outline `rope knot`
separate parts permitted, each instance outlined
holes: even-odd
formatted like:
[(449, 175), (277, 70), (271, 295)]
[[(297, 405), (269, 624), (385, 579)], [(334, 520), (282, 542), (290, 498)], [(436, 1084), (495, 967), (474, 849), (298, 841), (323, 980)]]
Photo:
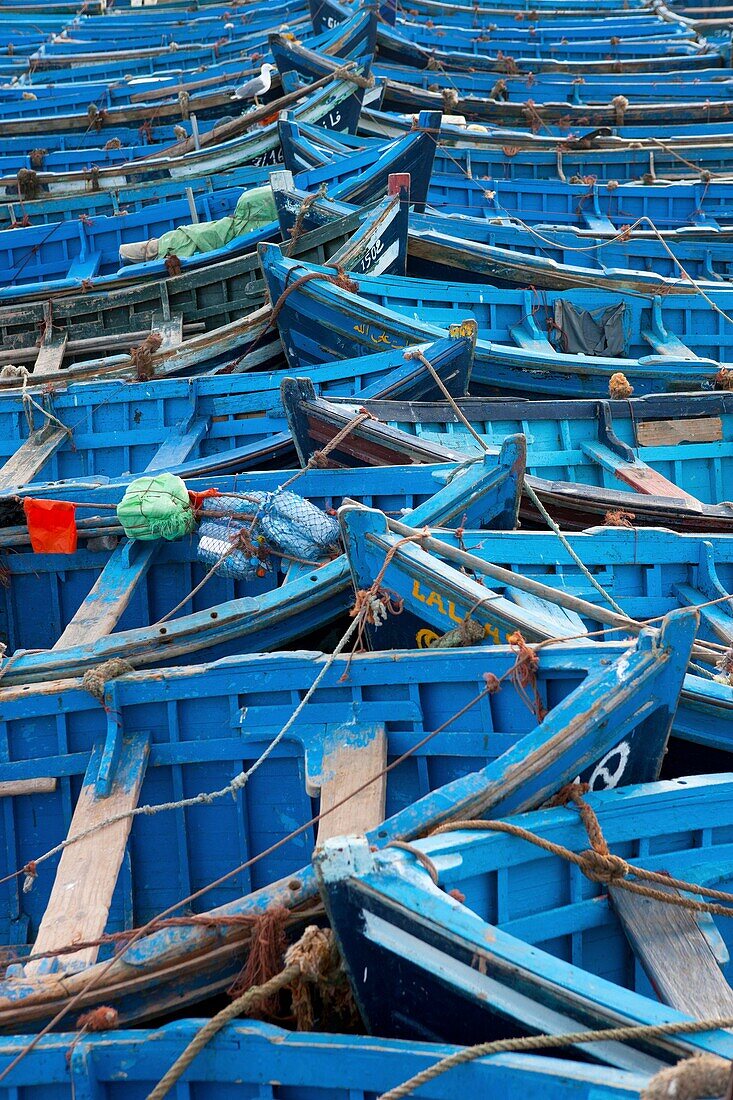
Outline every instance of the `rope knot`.
[(622, 372), (616, 372), (611, 377), (609, 381), (609, 394), (612, 399), (617, 400), (621, 400), (629, 398), (634, 392), (633, 387)]
[(612, 884), (625, 878), (629, 872), (629, 864), (620, 857), (611, 853), (605, 853), (592, 849), (588, 849), (579, 854), (582, 858), (581, 868), (586, 877), (595, 882), (608, 884)]
[(501, 687), (501, 683), (498, 677), (494, 673), (488, 672), (483, 674), (484, 683), (489, 694), (493, 694), (499, 691)]
[(103, 701), (107, 682), (134, 671), (133, 666), (127, 661), (121, 658), (113, 658), (87, 671), (82, 678), (82, 689), (87, 691), (99, 701)]
[(30, 861), (21, 869), (24, 874), (24, 879), (22, 888), (22, 892), (26, 894), (30, 893), (34, 885), (38, 873), (36, 863), (35, 861)]
[(119, 1026), (119, 1018), (117, 1010), (109, 1006), (100, 1006), (92, 1010), (79, 1016), (77, 1020), (77, 1028), (89, 1032), (98, 1032), (115, 1029)]

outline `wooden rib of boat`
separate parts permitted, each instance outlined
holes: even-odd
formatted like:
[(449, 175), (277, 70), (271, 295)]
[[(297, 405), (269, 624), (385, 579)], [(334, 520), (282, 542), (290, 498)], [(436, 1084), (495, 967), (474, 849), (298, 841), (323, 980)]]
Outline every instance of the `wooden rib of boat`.
[[(47, 778), (44, 794), (21, 785), (6, 805), (17, 827), (31, 805), (58, 805), (59, 813), (35, 815), (40, 829), (23, 834), (33, 855), (111, 806), (161, 803), (190, 790), (222, 789), (256, 760), (321, 669), (324, 676), (300, 723), (236, 793), (185, 813), (221, 843), (192, 844), (177, 815), (139, 816), (111, 839), (92, 836), (68, 846), (54, 876), (41, 870), (32, 891), (23, 895), (18, 879), (7, 881), (0, 895), (17, 930), (12, 941), (27, 951), (0, 984), (0, 1028), (36, 1027), (78, 991), (77, 1009), (86, 1008), (90, 998), (118, 1009), (122, 1021), (151, 1017), (174, 1005), (180, 1008), (225, 987), (240, 968), (251, 931), (224, 918), (258, 914), (274, 903), (287, 906), (296, 925), (311, 913), (317, 887), (308, 860), (313, 847), (335, 831), (364, 831), (380, 847), (394, 838), (410, 839), (453, 817), (485, 812), (504, 813), (536, 806), (579, 773), (591, 769), (622, 741), (634, 746), (630, 755), (648, 777), (661, 758), (695, 626), (693, 615), (670, 616), (662, 633), (648, 630), (634, 647), (599, 643), (546, 649), (538, 670), (538, 689), (552, 709), (539, 725), (512, 680), (478, 707), (469, 708), (447, 735), (428, 741), (422, 758), (390, 773), (369, 799), (351, 804), (352, 814), (310, 829), (316, 791), (329, 804), (328, 776), (343, 767), (355, 783), (411, 747), (485, 687), (485, 674), (504, 675), (515, 665), (515, 653), (508, 648), (455, 650), (329, 658), (303, 653), (222, 661), (202, 668), (129, 675), (105, 684), (104, 707), (76, 682), (59, 694), (57, 683), (37, 693), (3, 690), (3, 716), (19, 739), (16, 760), (0, 765), (2, 779)], [(117, 932), (141, 923), (203, 882), (255, 856), (255, 863), (202, 894), (195, 906), (224, 921), (148, 932), (109, 961), (93, 947), (58, 955), (55, 949), (97, 938), (105, 926)], [(83, 781), (75, 814), (65, 794), (69, 774)], [(70, 759), (59, 751), (59, 722), (77, 751)], [(153, 858), (147, 838), (151, 825), (168, 858)], [(88, 913), (84, 899), (93, 879), (98, 904)], [(110, 768), (103, 763), (115, 744), (122, 750)], [(34, 738), (22, 738), (25, 721), (33, 722)], [(19, 834), (13, 832), (11, 862), (15, 860)], [(121, 857), (129, 845), (132, 875)], [(66, 882), (73, 882), (75, 905), (70, 905)], [(31, 946), (48, 958), (27, 958)], [(203, 737), (177, 736), (198, 728)], [(301, 834), (287, 841), (295, 826), (303, 826)], [(146, 886), (154, 863), (153, 892)]]
[[(418, 842), (414, 851), (370, 852), (362, 838), (330, 839), (316, 860), (323, 893), (361, 1009), (374, 1033), (456, 1038), (468, 1044), (506, 1035), (507, 1028), (524, 1033), (559, 1033), (618, 1026), (728, 1016), (733, 1002), (728, 963), (729, 924), (708, 918), (697, 923), (693, 915), (586, 878), (581, 869), (519, 837), (481, 830), (447, 833)], [(610, 849), (631, 863), (725, 890), (733, 872), (726, 839), (733, 801), (730, 774), (723, 774), (588, 794)], [(569, 1050), (611, 1066), (649, 1071), (650, 1059), (668, 1063), (706, 1050), (730, 1057), (733, 1039), (729, 1031), (712, 1030), (696, 1035), (582, 1045)], [(512, 823), (575, 852), (589, 848), (588, 835), (574, 806), (512, 817)], [(425, 854), (438, 875), (435, 884), (414, 852)]]

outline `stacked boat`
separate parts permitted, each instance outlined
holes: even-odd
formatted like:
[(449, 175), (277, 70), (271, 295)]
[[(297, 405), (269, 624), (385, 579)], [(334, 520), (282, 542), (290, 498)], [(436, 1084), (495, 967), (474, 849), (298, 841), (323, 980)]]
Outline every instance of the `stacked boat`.
[(364, 1), (0, 0), (0, 1100), (268, 1097), (283, 1100), (388, 1097), (625, 1100), (730, 1096), (733, 1058), (733, 173), (733, 9), (723, 0), (475, 0)]

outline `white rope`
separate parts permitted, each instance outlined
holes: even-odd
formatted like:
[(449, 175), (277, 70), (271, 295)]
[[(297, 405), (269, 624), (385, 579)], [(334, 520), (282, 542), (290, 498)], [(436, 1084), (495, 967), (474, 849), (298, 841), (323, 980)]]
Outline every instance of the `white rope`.
[[(112, 816), (66, 839), (28, 864), (37, 865), (55, 856), (73, 844), (118, 822), (139, 816), (150, 816), (172, 810), (185, 809), (204, 804), (209, 804), (228, 795), (233, 795), (244, 787), (251, 777), (269, 757), (295, 723), (335, 661), (344, 649), (359, 625), (358, 616), (351, 623), (331, 654), (329, 654), (317, 676), (287, 721), (261, 754), (248, 769), (235, 776), (227, 786), (218, 790), (202, 792), (188, 798), (160, 804), (139, 806)], [(27, 875), (24, 887), (25, 893), (29, 889), (35, 875)]]

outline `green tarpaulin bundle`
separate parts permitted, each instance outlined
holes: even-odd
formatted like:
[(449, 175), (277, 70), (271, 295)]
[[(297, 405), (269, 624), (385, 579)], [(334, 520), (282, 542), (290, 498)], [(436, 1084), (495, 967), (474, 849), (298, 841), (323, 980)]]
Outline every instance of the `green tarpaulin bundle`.
[(182, 479), (169, 473), (162, 473), (158, 475), (138, 478), (128, 486), (123, 498), (117, 506), (116, 514), (128, 538), (146, 541), (162, 538), (172, 541), (192, 532), (196, 526), (196, 519), (185, 484)]
[(248, 190), (240, 196), (233, 215), (211, 222), (183, 226), (162, 235), (158, 242), (158, 259), (174, 254), (181, 258), (188, 258), (195, 254), (219, 249), (235, 238), (261, 228), (277, 220), (277, 213), (270, 185)]

